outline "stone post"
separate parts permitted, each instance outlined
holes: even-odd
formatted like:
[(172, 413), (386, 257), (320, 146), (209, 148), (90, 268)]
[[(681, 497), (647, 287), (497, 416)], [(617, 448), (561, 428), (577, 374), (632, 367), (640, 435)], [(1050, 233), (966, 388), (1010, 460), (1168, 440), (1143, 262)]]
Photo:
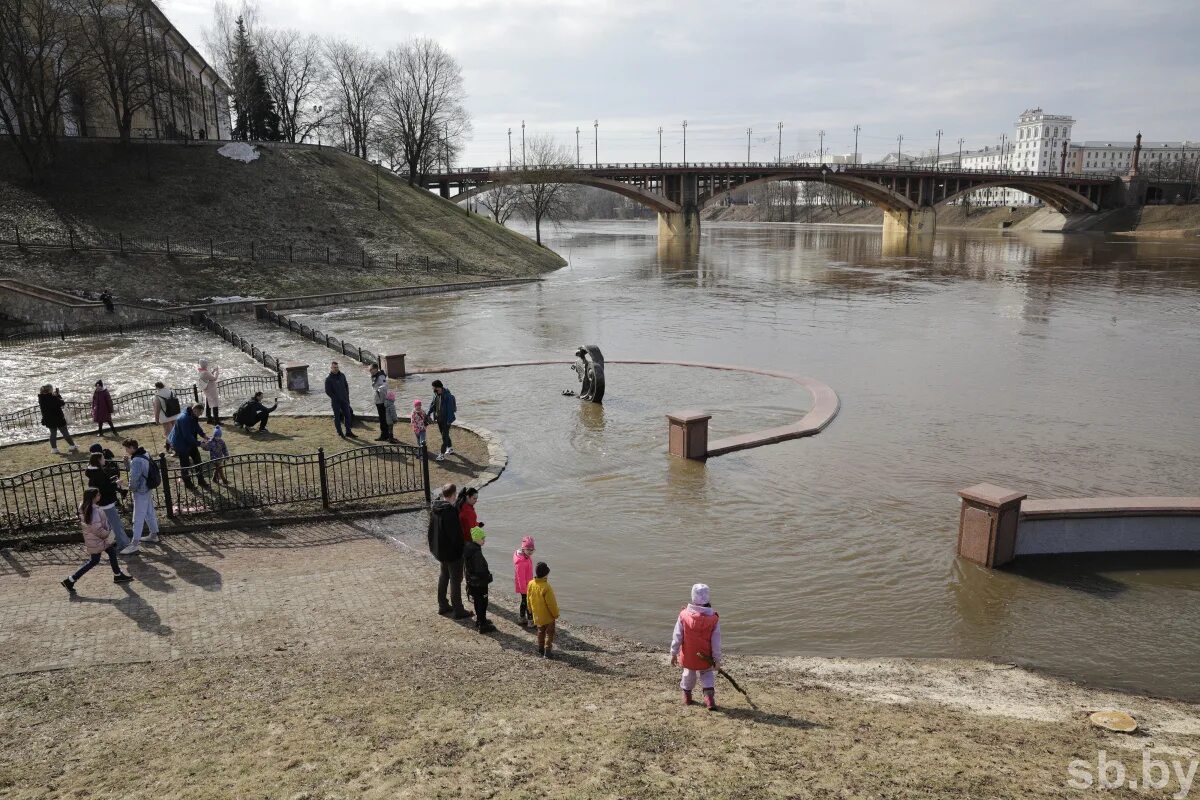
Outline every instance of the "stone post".
[(986, 483), (982, 483), (960, 491), (961, 505), (957, 553), (959, 557), (989, 568), (999, 567), (1012, 560), (1014, 555), (1021, 504), (1028, 495)]
[(395, 379), (406, 377), (405, 363), (406, 353), (381, 355), (381, 366), (388, 379)]
[(305, 364), (287, 364), (285, 367), (286, 381), (286, 388), (291, 391), (306, 393), (309, 391), (309, 386), (308, 371), (309, 365)]
[(268, 303), (254, 303), (255, 320), (265, 320), (267, 317)]
[(689, 410), (666, 414), (669, 424), (669, 452), (671, 456), (696, 460), (706, 460), (708, 450), (708, 422), (712, 416), (699, 411)]

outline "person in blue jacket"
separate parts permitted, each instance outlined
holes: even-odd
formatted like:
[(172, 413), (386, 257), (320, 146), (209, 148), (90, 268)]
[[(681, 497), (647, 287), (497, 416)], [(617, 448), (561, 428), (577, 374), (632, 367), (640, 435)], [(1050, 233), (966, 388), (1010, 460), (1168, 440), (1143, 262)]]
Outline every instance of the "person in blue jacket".
[(335, 429), (339, 437), (348, 438), (358, 438), (352, 431), (353, 413), (350, 403), (349, 388), (346, 376), (340, 369), (339, 362), (333, 361), (324, 384), (325, 393), (330, 399), (334, 420)]
[(450, 427), (456, 418), (456, 401), (454, 395), (446, 388), (440, 380), (434, 380), (432, 384), (434, 396), (430, 404), (430, 417), (436, 421), (442, 440), (439, 454), (436, 458), (437, 461), (443, 461), (445, 456), (453, 453), (450, 435)]
[(187, 408), (178, 418), (168, 438), (168, 442), (178, 457), (182, 468), (183, 481), (186, 487), (193, 490), (192, 475), (195, 474), (201, 486), (207, 489), (208, 485), (200, 468), (202, 462), (197, 440), (207, 441), (207, 436), (200, 425), (200, 415), (205, 408), (201, 405), (196, 405)]

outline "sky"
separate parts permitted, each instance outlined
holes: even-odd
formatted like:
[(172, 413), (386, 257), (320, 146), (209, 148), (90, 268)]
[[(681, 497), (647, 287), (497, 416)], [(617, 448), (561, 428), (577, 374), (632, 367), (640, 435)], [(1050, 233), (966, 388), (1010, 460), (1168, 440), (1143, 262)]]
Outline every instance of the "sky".
[[(573, 151), (579, 127), (580, 160), (610, 162), (659, 161), (659, 126), (664, 161), (682, 161), (683, 120), (687, 120), (687, 160), (741, 161), (747, 158), (764, 161), (790, 155), (851, 153), (859, 125), (858, 150), (871, 159), (896, 150), (900, 134), (905, 154), (935, 149), (940, 128), (942, 151), (996, 145), (1023, 110), (1035, 107), (1076, 118), (1073, 140), (1132, 140), (1139, 129), (1147, 140), (1200, 139), (1200, 0), (952, 0), (812, 0), (807, 2), (682, 0), (259, 0), (261, 24), (351, 39), (381, 52), (415, 35), (438, 39), (462, 64), (473, 128), (462, 162), (478, 166), (508, 161), (508, 129), (519, 161), (521, 123), (527, 136), (550, 135)], [(180, 30), (198, 47), (213, 10), (207, 0), (165, 0), (160, 5)]]

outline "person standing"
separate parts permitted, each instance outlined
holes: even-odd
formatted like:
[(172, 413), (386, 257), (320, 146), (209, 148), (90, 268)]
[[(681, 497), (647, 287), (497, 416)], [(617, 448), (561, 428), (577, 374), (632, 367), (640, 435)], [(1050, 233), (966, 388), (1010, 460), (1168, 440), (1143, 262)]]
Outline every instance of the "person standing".
[(532, 616), (529, 610), (527, 599), (528, 584), (534, 579), (534, 569), (531, 557), (535, 550), (535, 544), (532, 536), (525, 536), (521, 541), (521, 547), (515, 551), (513, 556), (515, 589), (520, 598), (519, 611), (519, 623), (523, 628), (532, 623)]
[(144, 527), (148, 527), (148, 534), (144, 540), (148, 543), (158, 543), (159, 529), (152, 491), (161, 483), (161, 475), (157, 465), (152, 462), (151, 458), (136, 440), (130, 438), (123, 441), (128, 472), (128, 487), (133, 496), (132, 539), (127, 550), (137, 552), (140, 544), (143, 540), (142, 533)]
[(715, 677), (721, 661), (721, 637), (718, 614), (711, 608), (709, 587), (704, 584), (694, 584), (691, 589), (690, 602), (679, 614), (674, 629), (670, 648), (671, 666), (682, 666), (682, 677), (680, 685), (684, 705), (691, 705), (693, 688), (699, 678), (706, 706), (710, 711), (716, 711), (715, 694)]
[(198, 360), (197, 375), (197, 386), (204, 397), (205, 405), (205, 419), (209, 424), (220, 425), (219, 408), (219, 367), (209, 367), (209, 361), (203, 358)]
[(416, 442), (418, 446), (424, 447), (426, 444), (426, 432), (427, 422), (426, 415), (422, 408), (422, 401), (419, 399), (413, 399), (413, 411), (410, 416), (410, 426)]
[(375, 364), (370, 364), (371, 385), (373, 392), (373, 401), (377, 409), (380, 433), (375, 441), (385, 442), (392, 438), (389, 425), (387, 421), (387, 410), (386, 406), (388, 389), (387, 384), (387, 375)]
[(113, 423), (114, 404), (109, 391), (105, 387), (102, 380), (98, 380), (95, 384), (91, 404), (92, 420), (97, 423), (96, 438), (102, 437), (103, 425), (107, 423), (113, 435), (117, 435)]
[(207, 441), (207, 437), (200, 425), (199, 416), (203, 409), (202, 405), (195, 405), (184, 410), (175, 423), (168, 441), (180, 461), (183, 482), (189, 490), (196, 490), (192, 480), (193, 473), (202, 487), (209, 488), (200, 467), (202, 459), (199, 451), (198, 440)]
[(538, 562), (535, 567), (533, 580), (529, 582), (527, 589), (527, 603), (529, 612), (537, 629), (538, 654), (547, 659), (553, 659), (553, 645), (556, 629), (556, 622), (559, 616), (559, 610), (554, 592), (548, 581), (550, 570), (546, 562)]
[[(454, 619), (464, 619), (474, 615), (462, 605), (461, 588), (463, 577), (463, 553), (464, 543), (459, 524), (459, 517), (453, 501), (457, 490), (454, 483), (443, 485), (440, 495), (433, 503), (430, 512), (428, 535), (428, 545), (431, 553), (441, 566), (437, 587), (439, 615), (452, 615)], [(447, 602), (447, 587), (451, 593)]]
[(90, 456), (89, 464), (84, 473), (89, 487), (97, 490), (99, 494), (95, 507), (107, 517), (107, 528), (115, 535), (117, 547), (123, 550), (129, 546), (129, 541), (125, 532), (118, 505), (118, 493), (124, 491), (120, 486), (118, 481), (106, 467), (106, 460), (103, 453), (93, 451)]
[(434, 395), (430, 407), (430, 417), (436, 421), (441, 437), (441, 446), (436, 460), (443, 461), (445, 456), (453, 453), (450, 435), (450, 426), (456, 419), (456, 400), (453, 394), (446, 388), (440, 380), (434, 380), (432, 384)]
[(458, 510), (460, 526), (465, 542), (471, 541), (470, 532), (477, 526), (482, 526), (478, 519), (475, 507), (479, 497), (477, 488), (468, 487), (461, 490), (455, 502), (456, 509)]
[(495, 630), (495, 626), (486, 617), (488, 605), (488, 586), (494, 580), (482, 550), (486, 537), (483, 527), (477, 526), (470, 530), (470, 538), (464, 545), (463, 563), (465, 580), (469, 596), (473, 601), (476, 619), (475, 626), (479, 633), (485, 634)]
[(353, 439), (358, 437), (352, 432), (353, 416), (350, 400), (348, 381), (345, 375), (340, 369), (339, 361), (332, 361), (330, 367), (330, 371), (325, 380), (325, 393), (330, 399), (333, 414), (335, 430), (339, 437)]
[(79, 519), (89, 560), (73, 574), (60, 582), (72, 596), (76, 594), (75, 585), (80, 578), (98, 564), (102, 554), (107, 554), (114, 576), (114, 583), (120, 584), (132, 582), (133, 578), (122, 572), (117, 557), (115, 537), (108, 526), (108, 517), (97, 508), (100, 491), (94, 488), (85, 490), (79, 510)]
[(172, 390), (166, 387), (162, 381), (155, 383), (156, 392), (153, 401), (154, 421), (162, 426), (166, 450), (171, 453), (172, 449), (170, 441), (170, 435), (174, 426), (181, 415), (181, 403)]
[(69, 434), (64, 408), (66, 404), (58, 389), (50, 384), (46, 384), (39, 389), (38, 400), (42, 423), (49, 431), (49, 441), (52, 452), (56, 454), (60, 453), (57, 447), (57, 438), (60, 433), (64, 440), (69, 446), (69, 453), (78, 453), (78, 448)]

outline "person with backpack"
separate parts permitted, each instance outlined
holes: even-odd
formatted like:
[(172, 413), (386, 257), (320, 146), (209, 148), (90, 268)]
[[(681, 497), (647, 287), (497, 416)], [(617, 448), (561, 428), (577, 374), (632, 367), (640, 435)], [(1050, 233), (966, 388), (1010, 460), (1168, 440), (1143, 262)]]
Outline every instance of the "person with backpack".
[(166, 387), (164, 383), (160, 381), (155, 383), (156, 392), (153, 399), (154, 422), (161, 425), (165, 443), (165, 447), (168, 453), (172, 452), (172, 446), (170, 442), (170, 437), (172, 430), (182, 413), (181, 404), (179, 400), (171, 389)]
[(257, 423), (259, 426), (257, 432), (262, 433), (271, 433), (267, 428), (269, 415), (277, 409), (278, 404), (277, 397), (272, 407), (268, 408), (262, 403), (263, 392), (256, 392), (250, 400), (242, 404), (235, 413), (233, 422), (248, 431)]
[(126, 455), (126, 463), (128, 471), (128, 487), (133, 497), (132, 533), (133, 537), (129, 547), (121, 553), (126, 554), (137, 552), (143, 539), (142, 534), (143, 527), (148, 527), (148, 534), (144, 540), (148, 543), (158, 543), (159, 528), (154, 503), (153, 492), (161, 483), (161, 473), (158, 465), (134, 439), (124, 439), (123, 444)]

